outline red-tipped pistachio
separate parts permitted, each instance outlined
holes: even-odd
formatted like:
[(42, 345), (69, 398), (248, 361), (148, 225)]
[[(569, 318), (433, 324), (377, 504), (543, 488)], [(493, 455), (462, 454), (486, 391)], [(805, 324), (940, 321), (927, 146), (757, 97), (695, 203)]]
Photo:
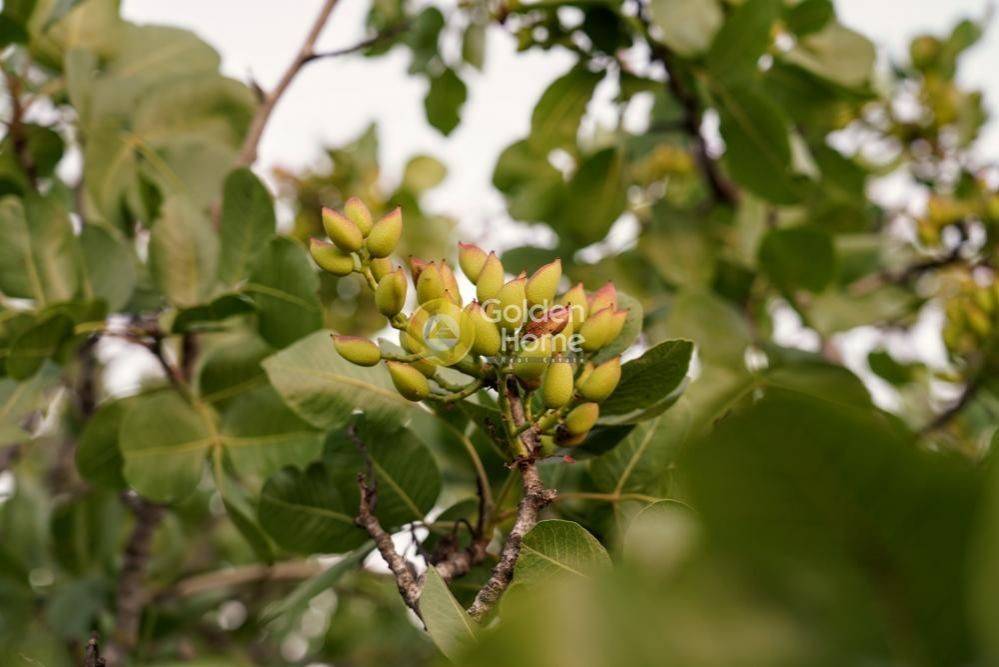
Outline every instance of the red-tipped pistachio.
[(589, 313), (596, 313), (608, 307), (616, 309), (617, 305), (617, 294), (615, 286), (612, 282), (608, 282), (590, 295), (589, 300)]
[(608, 398), (615, 389), (621, 377), (621, 370), (620, 357), (615, 357), (594, 368), (580, 378), (577, 389), (578, 393), (586, 400), (600, 402)]
[(369, 339), (363, 337), (340, 335), (333, 335), (334, 348), (346, 360), (361, 366), (375, 366), (381, 359), (381, 353), (377, 345)]
[(347, 276), (356, 268), (353, 256), (344, 253), (330, 242), (312, 238), (309, 247), (310, 253), (317, 265), (325, 271), (338, 276)]
[(581, 326), (579, 332), (583, 338), (582, 347), (585, 352), (592, 352), (598, 350), (609, 342), (609, 337), (615, 325), (613, 309), (608, 307), (591, 315)]
[(344, 213), (359, 229), (363, 236), (367, 236), (371, 229), (373, 224), (371, 212), (362, 200), (356, 197), (351, 197), (346, 202), (344, 208)]
[(394, 252), (400, 240), (403, 226), (401, 208), (396, 208), (373, 225), (367, 237), (366, 245), (372, 257), (380, 258), (389, 256)]
[(485, 265), (488, 255), (484, 250), (473, 244), (468, 244), (459, 242), (458, 247), (459, 265), (462, 271), (470, 281), (475, 285)]
[(402, 310), (405, 304), (408, 288), (408, 279), (401, 268), (397, 268), (379, 281), (374, 294), (375, 303), (379, 311), (388, 318), (392, 318)]
[(459, 288), (455, 275), (452, 269), (445, 260), (441, 260), (439, 267), (444, 286), (450, 300), (457, 305), (461, 305), (461, 300)]
[(363, 243), (363, 236), (357, 225), (345, 216), (329, 208), (322, 208), (322, 222), (328, 236), (339, 249), (346, 253), (358, 251)]
[(393, 361), (386, 361), (387, 366), (394, 385), (401, 395), (411, 401), (420, 401), (429, 396), (430, 388), (426, 377), (415, 367), (405, 363)]
[(562, 274), (562, 266), (561, 259), (557, 259), (537, 269), (527, 282), (525, 290), (527, 299), (530, 304), (548, 304), (554, 299)]
[(542, 401), (547, 408), (560, 408), (569, 403), (573, 394), (573, 376), (574, 372), (572, 363), (557, 361), (548, 365), (542, 382), (541, 389)]

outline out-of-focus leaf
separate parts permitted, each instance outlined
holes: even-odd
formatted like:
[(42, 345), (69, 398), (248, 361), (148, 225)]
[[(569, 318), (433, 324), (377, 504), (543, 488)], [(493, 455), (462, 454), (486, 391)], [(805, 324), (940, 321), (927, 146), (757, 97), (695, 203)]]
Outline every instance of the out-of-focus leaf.
[(546, 520), (540, 522), (524, 536), (519, 557), (514, 570), (514, 579), (518, 585), (534, 585), (558, 576), (568, 576), (584, 577), (593, 576), (610, 567), (610, 559), (602, 544), (576, 522), (559, 520)]
[(695, 345), (690, 340), (670, 340), (657, 345), (638, 358), (625, 363), (622, 367), (621, 379), (613, 394), (601, 404), (602, 422), (615, 424), (636, 422), (658, 414), (663, 403), (668, 404), (674, 397), (674, 393), (684, 382)]
[(110, 312), (119, 311), (127, 304), (135, 288), (137, 280), (137, 260), (127, 241), (117, 230), (93, 224), (85, 224), (79, 237), (79, 241), (83, 267), (81, 279), (84, 294), (90, 298), (104, 299)]
[(178, 306), (193, 306), (203, 302), (208, 296), (215, 283), (218, 254), (218, 239), (207, 220), (192, 209), (191, 204), (181, 198), (174, 198), (164, 202), (159, 219), (152, 226), (149, 244), (149, 268), (156, 285), (172, 303)]
[(532, 114), (530, 142), (535, 150), (543, 154), (554, 148), (567, 147), (575, 147), (579, 125), (595, 89), (602, 78), (603, 74), (592, 72), (581, 66), (577, 66), (564, 75), (555, 80), (543, 93)]
[(248, 276), (256, 256), (264, 248), (275, 231), (276, 224), (272, 199), (266, 187), (249, 169), (241, 168), (230, 173), (225, 180), (220, 221), (221, 248), (219, 262), (219, 279), (226, 284), (233, 284)]
[(567, 197), (567, 189), (561, 173), (549, 162), (543, 149), (536, 150), (528, 140), (523, 140), (510, 145), (500, 154), (493, 172), (493, 185), (505, 195), (510, 215), (516, 219), (526, 221), (549, 221), (556, 218)]
[(386, 370), (381, 366), (367, 368), (354, 365), (342, 358), (334, 349), (328, 331), (318, 331), (264, 360), (263, 365), (271, 383), (290, 407), (308, 422), (321, 429), (327, 429), (344, 424), (355, 409), (363, 409), (368, 419), (372, 421), (398, 425), (407, 421), (410, 412), (421, 408), (404, 398), (396, 391)]
[(431, 77), (429, 89), (424, 101), (425, 110), (428, 122), (446, 136), (450, 134), (458, 125), (460, 121), (460, 111), (467, 98), (467, 87), (454, 70), (447, 68), (439, 75)]
[(417, 193), (434, 188), (442, 182), (447, 176), (447, 167), (439, 160), (429, 155), (418, 155), (410, 159), (405, 166), (403, 177), (403, 186)]
[(602, 239), (624, 210), (627, 202), (624, 181), (624, 163), (622, 154), (615, 148), (605, 148), (585, 158), (569, 181), (566, 201), (559, 214), (556, 229), (570, 238), (580, 246), (588, 245)]
[(701, 360), (742, 368), (745, 350), (751, 341), (751, 333), (745, 320), (733, 305), (706, 291), (688, 290), (679, 292), (671, 305), (665, 328), (667, 336), (692, 340), (698, 347), (698, 355)]
[(134, 404), (136, 399), (123, 399), (108, 402), (102, 405), (88, 421), (81, 434), (76, 452), (76, 464), (81, 477), (93, 484), (116, 490), (123, 490), (127, 485), (122, 473), (123, 460), (119, 444), (119, 432), (121, 424), (130, 406)]
[[(789, 204), (799, 200), (800, 193), (791, 171), (791, 152), (788, 123), (780, 109), (757, 89), (742, 85), (716, 89), (721, 133), (726, 143), (725, 162), (733, 178), (755, 194), (774, 203)], [(743, 8), (754, 3), (748, 2)]]
[(781, 289), (791, 293), (800, 289), (818, 293), (834, 280), (836, 269), (836, 259), (835, 250), (831, 236), (821, 229), (806, 226), (771, 230), (764, 238), (760, 247), (759, 256), (760, 265), (774, 283)]
[(419, 602), (420, 611), (429, 633), (435, 644), (445, 656), (452, 660), (456, 658), (477, 640), (479, 630), (478, 626), (456, 600), (434, 567), (430, 567), (427, 572), (425, 583), (421, 592)]
[(716, 79), (732, 81), (750, 77), (758, 70), (757, 61), (765, 52), (772, 38), (772, 27), (778, 16), (781, 3), (777, 0), (748, 0), (733, 10), (715, 36), (707, 56), (707, 67)]
[(0, 288), (6, 296), (34, 299), (39, 306), (72, 299), (78, 289), (77, 243), (67, 214), (54, 199), (31, 195), (24, 200), (11, 196), (0, 199), (0, 236), (4, 240), (0, 247)]
[(870, 78), (876, 58), (876, 52), (874, 46), (868, 39), (836, 22), (830, 22), (821, 30), (802, 38), (794, 48), (782, 56), (789, 61), (819, 76), (846, 87), (857, 87), (866, 83)]
[(197, 330), (202, 327), (221, 321), (234, 316), (255, 312), (255, 303), (246, 295), (229, 293), (221, 295), (204, 305), (184, 309), (179, 312), (172, 323), (171, 330), (175, 333), (183, 333)]
[(795, 6), (787, 8), (785, 12), (784, 20), (789, 30), (800, 37), (813, 33), (821, 29), (835, 17), (835, 9), (831, 0), (804, 0)]
[(322, 326), (322, 310), (317, 294), (319, 285), (317, 274), (305, 250), (297, 242), (285, 237), (274, 237), (257, 257), (248, 282), (244, 288), (252, 297), (258, 308), (259, 329), (263, 338), (274, 347), (283, 348)]
[(462, 43), (462, 57), (464, 61), (480, 71), (483, 69), (485, 61), (487, 34), (487, 24), (475, 22), (468, 24), (463, 34)]
[(239, 395), (266, 383), (267, 379), (261, 364), (262, 360), (275, 351), (260, 338), (251, 332), (242, 331), (234, 333), (218, 341), (216, 345), (205, 352), (198, 377), (198, 388), (201, 399), (209, 403), (222, 405)]
[(39, 370), (46, 359), (54, 358), (62, 345), (72, 337), (73, 327), (73, 320), (64, 314), (56, 313), (39, 321), (18, 336), (12, 343), (6, 362), (7, 375), (16, 380), (23, 380), (29, 378)]
[(663, 42), (671, 49), (684, 56), (693, 56), (704, 52), (710, 45), (716, 33), (724, 21), (724, 13), (718, 0), (654, 0), (650, 5), (653, 24), (657, 26), (662, 33)]

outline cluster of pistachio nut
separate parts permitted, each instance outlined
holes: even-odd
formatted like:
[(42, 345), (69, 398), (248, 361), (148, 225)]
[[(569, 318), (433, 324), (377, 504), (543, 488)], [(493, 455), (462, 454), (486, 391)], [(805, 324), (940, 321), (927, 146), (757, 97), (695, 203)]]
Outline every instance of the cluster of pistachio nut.
[[(508, 280), (499, 256), (470, 244), (459, 243), (459, 267), (475, 288), (476, 299), (463, 305), (455, 273), (446, 260), (426, 261), (412, 257), (408, 260), (409, 273), (389, 260), (402, 234), (402, 215), (397, 209), (375, 223), (365, 204), (352, 197), (342, 213), (324, 208), (322, 221), (331, 242), (313, 239), (309, 250), (319, 267), (338, 276), (360, 273), (374, 291), (375, 305), (399, 333), (399, 351), (384, 349), (366, 337), (333, 335), (335, 349), (345, 359), (362, 367), (384, 363), (399, 394), (412, 401), (437, 400), (446, 402), (465, 399), (486, 388), (498, 389), (499, 405), (505, 417), (507, 388), (513, 387), (526, 412), (524, 425), (507, 424), (511, 443), (518, 443), (517, 430), (536, 428), (543, 452), (580, 444), (599, 419), (599, 406), (616, 388), (621, 376), (620, 356), (597, 359), (597, 354), (621, 335), (628, 312), (618, 308), (617, 291), (611, 282), (589, 294), (580, 283), (558, 296), (562, 273), (561, 259), (546, 264), (529, 276), (525, 272)], [(404, 313), (412, 284), (417, 306), (410, 313)], [(443, 372), (442, 367), (457, 369), (462, 375)], [(467, 383), (457, 382), (458, 377), (471, 378)]]
[(943, 331), (943, 340), (949, 351), (955, 355), (965, 355), (981, 351), (987, 351), (994, 344), (999, 333), (999, 281), (993, 280), (992, 284), (982, 285), (967, 277), (960, 284), (945, 305), (946, 320)]

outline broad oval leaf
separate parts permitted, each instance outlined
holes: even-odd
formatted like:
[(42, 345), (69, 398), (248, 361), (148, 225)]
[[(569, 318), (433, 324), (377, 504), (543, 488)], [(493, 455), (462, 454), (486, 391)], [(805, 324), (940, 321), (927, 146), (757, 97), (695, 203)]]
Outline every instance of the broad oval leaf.
[(343, 359), (334, 349), (328, 331), (318, 331), (264, 360), (263, 366), (271, 383), (291, 409), (317, 428), (328, 429), (345, 423), (353, 410), (363, 410), (370, 421), (399, 425), (408, 420), (410, 412), (422, 408), (404, 398), (396, 391), (386, 370), (381, 366), (359, 367)]
[(219, 263), (219, 279), (226, 284), (233, 284), (248, 276), (255, 257), (275, 232), (276, 223), (272, 198), (266, 187), (249, 169), (241, 168), (230, 173), (225, 179), (220, 224), (221, 249)]
[(317, 292), (319, 287), (318, 277), (310, 259), (300, 244), (286, 237), (274, 237), (258, 256), (244, 290), (250, 294), (257, 306), (260, 333), (267, 342), (279, 348), (284, 347), (322, 326), (323, 316)]
[(654, 0), (650, 4), (652, 22), (662, 33), (662, 41), (671, 49), (681, 55), (689, 57), (702, 53), (710, 46), (714, 37), (724, 20), (724, 13), (718, 0)]
[(429, 567), (426, 573), (425, 580), (419, 599), (419, 607), (423, 620), (434, 643), (449, 660), (454, 661), (473, 644), (477, 641), (479, 626), (467, 613), (455, 598), (444, 581), (434, 567)]
[(670, 340), (653, 347), (640, 357), (622, 365), (621, 379), (613, 394), (601, 404), (602, 423), (632, 423), (656, 415), (675, 398), (675, 393), (682, 385), (686, 377), (694, 347), (690, 340)]
[(771, 230), (764, 238), (759, 249), (759, 264), (780, 289), (792, 293), (797, 290), (802, 289), (812, 292), (820, 292), (834, 280), (836, 272), (836, 255), (832, 237), (825, 231), (816, 227), (806, 226)]
[(681, 403), (661, 416), (637, 425), (615, 447), (591, 460), (589, 470), (595, 485), (601, 491), (613, 494), (640, 494), (658, 498), (666, 497), (670, 486), (670, 468), (687, 437), (690, 427), (691, 415), (685, 404)]
[(123, 459), (119, 445), (119, 433), (122, 422), (129, 408), (137, 399), (123, 399), (104, 403), (90, 418), (81, 434), (76, 451), (76, 464), (81, 477), (91, 483), (113, 489), (120, 490), (127, 486), (123, 474)]
[(603, 77), (603, 73), (595, 73), (582, 66), (577, 66), (564, 75), (555, 80), (543, 93), (532, 114), (530, 140), (532, 147), (544, 153), (551, 149), (561, 147), (575, 147), (579, 125), (597, 85)]
[(215, 283), (218, 247), (217, 237), (206, 219), (195, 211), (187, 201), (179, 197), (173, 197), (164, 203), (158, 220), (153, 224), (149, 244), (149, 269), (156, 284), (172, 304), (179, 306), (195, 306), (206, 299)]
[(33, 299), (38, 306), (71, 299), (76, 295), (78, 284), (77, 243), (68, 216), (54, 200), (32, 195), (23, 200), (13, 196), (4, 197), (0, 202), (0, 262), (0, 289), (6, 296)]
[(612, 147), (603, 149), (583, 159), (569, 181), (567, 198), (553, 226), (561, 233), (566, 235), (581, 247), (603, 239), (613, 224), (624, 211), (626, 204), (626, 193), (624, 181), (624, 158), (618, 149)]
[(570, 576), (589, 577), (609, 568), (611, 564), (610, 557), (599, 541), (576, 522), (562, 520), (546, 520), (540, 522), (523, 537), (521, 552), (514, 570), (514, 580), (519, 584), (539, 584), (557, 576)]

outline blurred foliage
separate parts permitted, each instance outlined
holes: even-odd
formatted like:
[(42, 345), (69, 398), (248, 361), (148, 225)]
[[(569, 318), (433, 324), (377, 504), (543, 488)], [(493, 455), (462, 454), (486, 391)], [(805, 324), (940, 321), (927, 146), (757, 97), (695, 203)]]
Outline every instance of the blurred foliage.
[[(423, 201), (448, 175), (432, 155), (414, 155), (399, 175), (381, 171), (374, 125), (348, 144), (317, 151), (315, 168), (273, 173), (277, 198), (238, 156), (261, 103), (251, 86), (221, 75), (216, 51), (191, 31), (124, 21), (117, 0), (15, 0), (0, 10), (0, 61), (5, 83), (0, 172), (0, 664), (77, 665), (94, 630), (118, 665), (437, 664), (446, 656), (467, 665), (696, 665), (991, 664), (999, 661), (999, 477), (994, 452), (999, 411), (999, 174), (978, 143), (988, 115), (982, 93), (961, 84), (960, 61), (986, 27), (973, 19), (911, 41), (908, 55), (879, 67), (873, 42), (840, 23), (830, 0), (682, 0), (425, 4), (372, 0), (360, 54), (371, 59), (402, 50), (411, 75), (427, 84), (422, 114), (444, 136), (460, 130), (471, 82), (490, 73), (493, 40), (514, 39), (520, 51), (558, 50), (575, 58), (535, 102), (527, 134), (496, 155), (492, 179), (511, 220), (545, 226), (555, 244), (508, 248), (501, 258), (510, 274), (561, 257), (567, 277), (591, 290), (615, 280), (631, 320), (621, 388), (587, 442), (540, 465), (543, 479), (561, 495), (525, 542), (529, 548), (491, 624), (478, 627), (461, 611), (489, 572), (483, 564), (461, 579), (428, 587), (429, 634), (409, 615), (384, 570), (359, 566), (373, 547), (353, 521), (359, 506), (356, 476), (364, 466), (349, 429), (365, 429), (386, 495), (378, 518), (428, 551), (465, 539), (479, 512), (470, 452), (486, 472), (507, 533), (518, 498), (490, 427), (498, 408), (491, 400), (433, 412), (386, 396), (392, 385), (383, 369), (357, 369), (333, 353), (326, 329), (371, 335), (383, 322), (356, 275), (338, 278), (317, 270), (304, 245), (322, 232), (321, 211), (358, 196), (378, 218), (400, 205), (406, 229), (396, 257), (453, 258), (455, 220)], [(870, 195), (885, 181), (904, 184), (903, 204), (891, 206)], [(858, 363), (842, 346), (858, 330), (874, 341)], [(917, 338), (940, 348), (939, 360), (914, 356), (905, 343)], [(612, 91), (611, 116), (591, 114), (596, 89)], [(129, 604), (138, 605), (135, 636), (122, 629)]]

